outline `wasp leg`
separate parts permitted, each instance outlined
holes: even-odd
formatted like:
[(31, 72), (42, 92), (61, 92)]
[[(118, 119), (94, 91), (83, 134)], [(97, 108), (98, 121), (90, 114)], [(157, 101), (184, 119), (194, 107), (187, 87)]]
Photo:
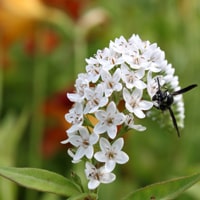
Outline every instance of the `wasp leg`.
[(170, 106), (168, 109), (170, 113), (171, 119), (172, 117), (173, 124), (177, 132), (178, 137), (180, 137), (180, 133), (177, 125), (176, 119), (172, 110)]

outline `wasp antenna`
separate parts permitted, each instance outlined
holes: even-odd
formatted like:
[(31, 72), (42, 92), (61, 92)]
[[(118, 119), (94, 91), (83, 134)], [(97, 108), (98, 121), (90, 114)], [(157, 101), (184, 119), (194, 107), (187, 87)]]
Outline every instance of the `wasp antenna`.
[(161, 86), (160, 85), (159, 78), (157, 77), (158, 86), (158, 90), (160, 90)]

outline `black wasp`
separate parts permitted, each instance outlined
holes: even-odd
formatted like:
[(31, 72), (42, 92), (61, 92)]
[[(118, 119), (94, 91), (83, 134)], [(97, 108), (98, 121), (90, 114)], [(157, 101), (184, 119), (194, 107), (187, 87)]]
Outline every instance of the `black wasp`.
[(168, 110), (169, 110), (169, 112), (173, 122), (173, 124), (177, 132), (178, 136), (179, 137), (180, 137), (180, 133), (177, 124), (176, 119), (173, 112), (171, 108), (172, 103), (173, 105), (174, 100), (174, 96), (184, 93), (192, 89), (197, 86), (197, 84), (193, 84), (186, 87), (177, 91), (170, 93), (169, 93), (167, 89), (165, 90), (161, 90), (160, 81), (159, 83), (159, 78), (157, 78), (158, 85), (158, 89), (156, 93), (152, 98), (152, 102), (153, 101), (157, 104), (153, 106), (163, 111)]

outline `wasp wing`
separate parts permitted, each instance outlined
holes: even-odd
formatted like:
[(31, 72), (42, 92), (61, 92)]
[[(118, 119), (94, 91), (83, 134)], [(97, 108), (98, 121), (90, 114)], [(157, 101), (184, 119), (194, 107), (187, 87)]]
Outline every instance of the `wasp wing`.
[(184, 88), (179, 90), (172, 93), (173, 96), (184, 93), (192, 89), (197, 86), (197, 84), (194, 84), (190, 85)]

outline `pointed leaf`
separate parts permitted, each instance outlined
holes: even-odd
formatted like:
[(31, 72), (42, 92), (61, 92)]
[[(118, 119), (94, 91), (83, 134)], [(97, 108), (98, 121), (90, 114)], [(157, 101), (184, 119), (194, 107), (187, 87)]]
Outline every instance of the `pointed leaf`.
[(0, 167), (0, 175), (17, 183), (18, 184), (28, 188), (45, 192), (56, 193), (54, 194), (62, 195), (68, 197), (79, 193), (79, 189), (76, 185), (66, 178), (56, 173), (41, 169), (33, 168), (25, 168), (5, 167)]
[[(20, 114), (16, 114), (10, 111), (7, 111), (7, 113), (0, 121), (0, 166), (10, 166), (14, 165), (16, 159), (16, 155), (19, 144), (19, 142), (25, 132), (25, 128), (26, 128), (29, 117), (29, 113), (25, 108)], [(17, 187), (15, 184), (2, 178), (0, 178), (0, 199), (7, 199), (12, 200), (16, 199)]]
[(187, 189), (199, 181), (200, 181), (200, 173), (189, 176), (183, 177), (163, 182), (158, 183), (145, 187), (134, 192), (125, 197), (124, 200), (141, 199), (146, 200), (153, 199), (158, 200), (156, 199), (163, 200), (171, 200), (176, 198)]
[[(4, 166), (13, 165), (14, 162), (16, 157), (15, 154), (16, 154), (16, 150), (18, 147), (19, 142), (22, 137), (28, 121), (30, 115), (29, 114), (25, 109), (20, 115), (16, 115), (11, 112), (8, 113), (3, 119), (1, 124), (0, 125), (0, 163), (1, 167), (3, 164)], [(11, 136), (12, 134), (12, 138)]]
[(66, 200), (86, 200), (84, 199), (91, 200), (97, 200), (98, 198), (97, 194), (93, 193), (82, 193), (77, 195), (76, 195), (69, 198)]

